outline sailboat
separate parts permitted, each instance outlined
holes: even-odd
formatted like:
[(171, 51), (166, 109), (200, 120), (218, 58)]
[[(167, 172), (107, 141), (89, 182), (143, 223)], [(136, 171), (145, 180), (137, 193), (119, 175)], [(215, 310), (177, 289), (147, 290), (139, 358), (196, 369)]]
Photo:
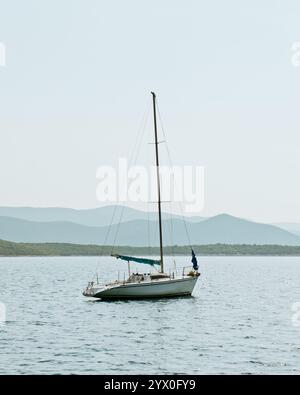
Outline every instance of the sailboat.
[[(97, 279), (96, 283), (90, 282), (83, 292), (83, 296), (104, 299), (124, 299), (147, 298), (160, 298), (186, 296), (191, 295), (193, 291), (200, 274), (196, 255), (191, 247), (192, 260), (191, 258), (192, 265), (184, 267), (180, 276), (173, 272), (168, 274), (164, 272), (163, 235), (162, 223), (161, 200), (158, 141), (156, 106), (156, 96), (154, 92), (151, 92), (152, 96), (155, 143), (156, 169), (158, 204), (158, 214), (159, 236), (160, 256), (160, 260), (116, 254), (111, 255), (128, 263), (128, 278), (123, 280), (118, 280), (105, 284), (101, 284)], [(145, 264), (154, 267), (158, 266), (159, 270), (155, 272), (141, 273), (130, 273), (130, 262)]]

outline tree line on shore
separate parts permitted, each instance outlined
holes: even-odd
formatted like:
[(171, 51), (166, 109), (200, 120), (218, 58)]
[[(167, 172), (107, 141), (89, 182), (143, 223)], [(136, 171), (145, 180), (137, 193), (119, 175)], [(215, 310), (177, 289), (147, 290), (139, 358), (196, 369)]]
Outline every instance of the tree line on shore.
[[(159, 255), (159, 247), (144, 247), (122, 246), (112, 248), (112, 246), (87, 245), (56, 243), (17, 243), (0, 240), (0, 256), (102, 256), (109, 256), (112, 252), (122, 254), (144, 256)], [(300, 246), (264, 245), (232, 244), (211, 244), (209, 245), (201, 245), (193, 246), (195, 253), (199, 255), (227, 256), (259, 256), (263, 255), (268, 256), (300, 256)], [(164, 251), (165, 255), (189, 255), (191, 251), (191, 246), (165, 246)]]

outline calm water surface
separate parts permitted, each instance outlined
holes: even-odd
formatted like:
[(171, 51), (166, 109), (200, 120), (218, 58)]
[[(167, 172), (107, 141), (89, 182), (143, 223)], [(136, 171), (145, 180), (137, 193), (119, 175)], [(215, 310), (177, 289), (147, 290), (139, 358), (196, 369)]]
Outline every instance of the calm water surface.
[[(300, 322), (292, 308), (293, 303), (300, 302), (300, 258), (232, 257), (204, 257), (200, 259), (201, 276), (192, 297), (160, 300), (102, 302), (82, 297), (81, 291), (92, 276), (98, 263), (102, 279), (115, 278), (118, 269), (124, 271), (126, 264), (110, 258), (70, 257), (60, 258), (0, 258), (0, 301), (6, 305), (6, 323), (0, 325), (0, 374), (126, 374), (185, 373), (190, 374), (213, 373), (268, 373), (300, 373)], [(177, 266), (187, 264), (191, 258), (177, 258)]]

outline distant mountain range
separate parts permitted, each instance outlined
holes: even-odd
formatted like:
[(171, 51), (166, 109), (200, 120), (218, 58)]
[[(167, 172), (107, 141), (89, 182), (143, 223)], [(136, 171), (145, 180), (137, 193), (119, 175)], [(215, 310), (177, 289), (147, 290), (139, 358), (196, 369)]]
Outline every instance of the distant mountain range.
[[(91, 209), (87, 209), (55, 208), (11, 207), (0, 207), (0, 216), (17, 218), (36, 222), (71, 222), (88, 226), (108, 226), (112, 221), (112, 224), (119, 223), (120, 217), (122, 213), (122, 222), (138, 220), (157, 220), (157, 212), (147, 212), (135, 209), (125, 206), (110, 206), (112, 205)], [(183, 217), (190, 222), (199, 222), (206, 218), (198, 216), (194, 216), (190, 217)], [(163, 219), (170, 219), (170, 214), (166, 213), (162, 213)], [(182, 216), (173, 214), (173, 218), (181, 219)]]
[[(0, 239), (17, 242), (34, 243), (43, 243), (47, 242), (56, 243), (91, 244), (103, 244), (106, 238), (106, 244), (141, 246), (158, 246), (158, 236), (157, 217), (156, 213), (149, 213), (149, 220), (146, 212), (125, 207), (121, 224), (119, 224), (120, 209), (117, 210), (117, 216), (113, 222), (107, 239), (109, 225), (115, 206), (107, 206), (98, 209), (84, 210), (77, 210), (61, 208), (12, 208), (6, 207), (0, 208)], [(218, 243), (229, 244), (285, 245), (300, 246), (300, 236), (274, 225), (262, 224), (224, 214), (205, 219), (201, 217), (187, 217), (185, 223), (180, 216), (174, 216), (172, 221), (167, 214), (163, 214), (164, 245), (186, 245), (190, 243), (194, 245), (214, 244)], [(190, 240), (187, 236), (186, 228), (187, 228)]]
[(286, 230), (290, 232), (299, 236), (300, 236), (300, 224), (296, 223), (276, 223), (278, 224), (274, 224), (274, 225)]

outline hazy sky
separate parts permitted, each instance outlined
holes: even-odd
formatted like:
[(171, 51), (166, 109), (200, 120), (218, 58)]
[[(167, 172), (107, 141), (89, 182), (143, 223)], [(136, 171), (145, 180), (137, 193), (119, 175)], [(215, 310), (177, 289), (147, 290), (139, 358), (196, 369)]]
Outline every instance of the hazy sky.
[(244, 0), (186, 0), (108, 0), (26, 0), (0, 1), (0, 42), (5, 43), (7, 66), (0, 69), (0, 205), (58, 206), (85, 208), (99, 205), (96, 199), (96, 168), (102, 165), (116, 165), (118, 158), (129, 156), (151, 89), (157, 92), (173, 162), (178, 165), (205, 165), (205, 209), (199, 215), (212, 215), (224, 212), (260, 221), (273, 222), (281, 221), (300, 222), (300, 68), (293, 67), (291, 60), (291, 45), (300, 39), (300, 0)]

